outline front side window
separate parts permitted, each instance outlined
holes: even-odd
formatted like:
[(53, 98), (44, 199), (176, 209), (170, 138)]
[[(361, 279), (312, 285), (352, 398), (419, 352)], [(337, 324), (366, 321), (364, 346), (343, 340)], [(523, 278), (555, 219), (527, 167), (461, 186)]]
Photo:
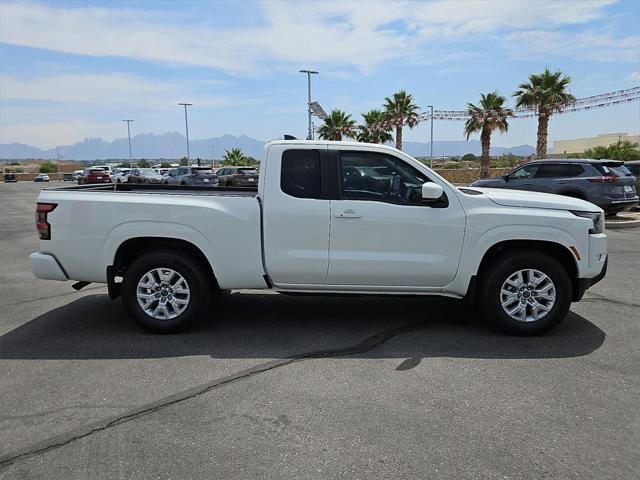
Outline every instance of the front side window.
[(313, 198), (317, 199), (321, 198), (321, 184), (320, 155), (317, 150), (297, 150), (293, 149), (284, 151), (282, 156), (281, 173), (281, 190), (288, 195), (298, 198)]
[(427, 176), (403, 161), (390, 155), (366, 152), (342, 152), (340, 158), (340, 170), (343, 198), (355, 200), (371, 200), (402, 204), (420, 204), (422, 184), (430, 181)]
[(509, 179), (526, 179), (531, 178), (535, 175), (538, 170), (538, 165), (527, 165), (515, 171), (509, 175)]

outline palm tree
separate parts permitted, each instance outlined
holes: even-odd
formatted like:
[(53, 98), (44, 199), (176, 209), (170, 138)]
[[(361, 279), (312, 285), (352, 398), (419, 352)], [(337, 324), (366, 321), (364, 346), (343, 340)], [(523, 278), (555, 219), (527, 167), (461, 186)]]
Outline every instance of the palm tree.
[(222, 158), (221, 164), (224, 166), (242, 166), (246, 161), (246, 157), (240, 148), (233, 148), (230, 150), (226, 150)]
[(385, 97), (385, 115), (394, 123), (396, 131), (396, 148), (402, 151), (402, 132), (404, 124), (412, 128), (419, 122), (418, 111), (418, 106), (413, 103), (412, 95), (403, 90), (393, 94), (393, 98)]
[(538, 159), (547, 157), (547, 140), (549, 119), (552, 113), (559, 111), (567, 104), (575, 100), (574, 96), (567, 91), (567, 87), (571, 80), (570, 76), (563, 75), (561, 71), (551, 72), (547, 68), (540, 74), (529, 74), (529, 82), (520, 84), (513, 96), (517, 98), (516, 107), (536, 108), (538, 115), (538, 123), (536, 156)]
[(356, 138), (358, 142), (377, 143), (382, 143), (382, 144), (393, 141), (393, 137), (384, 127), (383, 123), (385, 119), (385, 113), (376, 109), (374, 109), (362, 114), (362, 115), (366, 124), (358, 126), (358, 133)]
[(356, 138), (356, 121), (352, 119), (350, 114), (338, 109), (334, 109), (324, 121), (324, 125), (321, 126), (318, 131), (321, 138), (327, 140), (341, 141), (344, 136), (352, 138)]
[(490, 148), (491, 134), (496, 129), (503, 133), (508, 131), (508, 123), (506, 119), (506, 113), (502, 112), (506, 98), (493, 91), (492, 93), (482, 94), (478, 106), (471, 103), (467, 103), (467, 110), (470, 116), (466, 122), (464, 128), (464, 132), (468, 141), (471, 134), (479, 131), (482, 150), (480, 178), (487, 178), (489, 173), (490, 159)]

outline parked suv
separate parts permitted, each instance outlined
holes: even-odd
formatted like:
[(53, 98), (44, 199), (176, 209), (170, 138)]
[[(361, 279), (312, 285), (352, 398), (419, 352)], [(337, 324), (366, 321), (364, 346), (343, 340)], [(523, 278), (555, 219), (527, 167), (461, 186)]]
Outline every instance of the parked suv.
[(482, 179), (475, 182), (470, 186), (481, 187), (515, 189), (557, 194), (586, 200), (602, 208), (608, 215), (633, 208), (638, 205), (639, 200), (636, 191), (634, 177), (621, 161), (578, 159), (566, 159), (556, 160), (544, 159), (530, 162), (523, 166), (517, 168), (500, 178)]
[(218, 184), (222, 186), (233, 187), (249, 187), (256, 186), (258, 182), (258, 170), (254, 167), (225, 167), (217, 172), (218, 178)]
[(640, 160), (636, 160), (638, 161), (633, 161), (625, 162), (624, 166), (631, 172), (631, 174), (635, 176), (635, 181), (636, 193), (640, 192)]
[(78, 178), (78, 184), (81, 185), (86, 184), (90, 184), (109, 183), (110, 179), (109, 175), (103, 168), (99, 167), (91, 167), (83, 171), (83, 175)]
[(210, 167), (190, 167), (184, 166), (169, 171), (167, 175), (164, 178), (164, 183), (167, 184), (183, 185), (198, 186), (214, 186), (218, 184), (218, 177)]
[(164, 178), (154, 170), (151, 168), (133, 168), (129, 173), (127, 179), (127, 183), (133, 183), (156, 184), (163, 183)]
[(17, 178), (15, 173), (8, 173), (4, 174), (4, 182), (7, 183), (13, 183), (17, 182)]

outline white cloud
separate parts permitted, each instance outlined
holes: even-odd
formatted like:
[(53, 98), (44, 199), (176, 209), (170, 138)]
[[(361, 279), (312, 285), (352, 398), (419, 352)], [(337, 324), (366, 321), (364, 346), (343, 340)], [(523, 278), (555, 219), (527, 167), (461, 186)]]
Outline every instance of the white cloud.
[(180, 101), (188, 100), (197, 104), (201, 107), (222, 107), (236, 104), (241, 100), (226, 96), (210, 96), (194, 93), (196, 87), (203, 86), (203, 82), (173, 82), (152, 80), (133, 75), (120, 73), (104, 74), (68, 74), (24, 79), (0, 74), (0, 89), (2, 101), (15, 100), (31, 100), (51, 102), (72, 102), (90, 105), (153, 109), (176, 105)]
[(590, 31), (575, 33), (557, 31), (535, 30), (508, 33), (505, 37), (505, 43), (512, 57), (522, 59), (539, 58), (543, 59), (563, 57), (578, 58), (584, 61), (604, 62), (637, 63), (640, 56), (640, 38), (636, 35), (630, 35), (619, 37), (614, 36), (609, 33), (605, 33)]
[(232, 73), (250, 75), (274, 68), (274, 61), (302, 66), (311, 60), (315, 65), (326, 63), (336, 67), (352, 66), (365, 71), (387, 60), (408, 56), (425, 46), (430, 47), (446, 38), (454, 37), (464, 39), (470, 35), (486, 34), (500, 30), (510, 31), (543, 25), (547, 28), (584, 23), (600, 17), (611, 0), (580, 2), (534, 1), (465, 1), (410, 2), (261, 2), (255, 10), (263, 24), (249, 27), (212, 27), (201, 19), (189, 19), (186, 15), (174, 18), (165, 13), (127, 9), (87, 7), (60, 8), (34, 3), (2, 3), (0, 19), (0, 42), (83, 55), (124, 57), (164, 63), (194, 65), (219, 69)]
[(640, 72), (636, 71), (637, 72), (633, 72), (625, 78), (625, 80), (633, 82), (640, 82)]

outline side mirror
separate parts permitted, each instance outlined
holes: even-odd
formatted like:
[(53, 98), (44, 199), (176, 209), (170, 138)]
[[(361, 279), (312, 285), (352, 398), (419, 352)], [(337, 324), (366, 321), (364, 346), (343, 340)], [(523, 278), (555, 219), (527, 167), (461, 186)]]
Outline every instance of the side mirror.
[(426, 201), (435, 201), (441, 198), (444, 192), (443, 187), (435, 183), (431, 182), (427, 182), (422, 185), (421, 191), (422, 199)]
[(506, 181), (509, 181), (509, 175), (503, 175), (503, 179)]

